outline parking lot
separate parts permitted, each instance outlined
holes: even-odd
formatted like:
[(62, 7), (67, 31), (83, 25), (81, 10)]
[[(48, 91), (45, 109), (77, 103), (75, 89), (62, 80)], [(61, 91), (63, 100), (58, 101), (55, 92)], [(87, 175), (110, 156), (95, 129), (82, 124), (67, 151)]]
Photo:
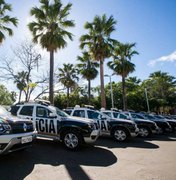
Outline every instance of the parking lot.
[(119, 143), (114, 142), (111, 138), (101, 138), (96, 142), (95, 146), (88, 146), (84, 147), (77, 152), (67, 151), (60, 143), (48, 140), (36, 140), (33, 145), (33, 147), (26, 150), (13, 153), (0, 157), (0, 179), (11, 180), (15, 179), (19, 180), (24, 179), (30, 180), (47, 179), (77, 179), (82, 179), (86, 180), (91, 179), (109, 179), (124, 180), (128, 179), (167, 180), (175, 180), (176, 174), (176, 137), (175, 133), (170, 135), (157, 135), (147, 139), (137, 138), (131, 140), (127, 142)]

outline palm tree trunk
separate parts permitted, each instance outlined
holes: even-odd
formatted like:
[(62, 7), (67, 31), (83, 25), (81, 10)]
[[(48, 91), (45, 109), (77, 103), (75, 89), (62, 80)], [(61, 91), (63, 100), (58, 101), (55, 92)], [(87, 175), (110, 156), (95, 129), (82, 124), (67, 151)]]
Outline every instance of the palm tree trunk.
[(92, 80), (88, 79), (88, 99), (90, 105), (91, 93), (91, 81)]
[(67, 89), (67, 107), (69, 107), (69, 86)]
[(54, 70), (54, 51), (50, 51), (50, 71), (49, 86), (49, 99), (52, 105), (54, 105), (54, 93), (53, 88), (54, 90), (53, 86), (53, 82)]
[(106, 109), (106, 101), (105, 97), (104, 82), (104, 60), (102, 59), (100, 59), (100, 76), (101, 90), (101, 107), (102, 107)]
[(22, 90), (20, 90), (19, 95), (19, 102), (21, 102), (21, 98)]
[(122, 90), (123, 104), (123, 110), (126, 111), (127, 110), (126, 99), (126, 94), (125, 81), (125, 77), (122, 76)]

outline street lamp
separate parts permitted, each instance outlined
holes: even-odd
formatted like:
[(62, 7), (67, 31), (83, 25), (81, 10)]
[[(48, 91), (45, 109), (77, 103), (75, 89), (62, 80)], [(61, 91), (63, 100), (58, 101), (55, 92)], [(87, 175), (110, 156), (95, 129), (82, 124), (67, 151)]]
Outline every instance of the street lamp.
[(104, 75), (105, 77), (109, 77), (110, 81), (110, 88), (111, 96), (111, 100), (112, 108), (114, 108), (114, 104), (113, 95), (112, 83), (111, 78), (114, 74), (110, 75), (106, 75), (108, 74)]
[(148, 113), (150, 113), (149, 103), (148, 98), (147, 89), (145, 87), (145, 93), (147, 105)]

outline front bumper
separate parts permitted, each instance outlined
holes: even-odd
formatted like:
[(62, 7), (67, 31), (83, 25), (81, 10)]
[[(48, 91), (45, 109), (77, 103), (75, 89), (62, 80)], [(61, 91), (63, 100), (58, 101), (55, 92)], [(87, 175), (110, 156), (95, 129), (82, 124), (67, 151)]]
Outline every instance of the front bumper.
[(139, 132), (139, 128), (137, 128), (136, 127), (135, 132), (130, 132), (130, 136), (132, 137), (136, 137), (137, 136)]
[(100, 130), (93, 130), (90, 135), (89, 137), (84, 137), (85, 144), (86, 143), (92, 143), (96, 141), (100, 134)]
[[(1, 135), (0, 138), (0, 154), (4, 154), (15, 151), (25, 148), (31, 145), (32, 142), (35, 137), (35, 133), (33, 132), (29, 132), (27, 133), (17, 134)], [(22, 142), (22, 138), (26, 138), (24, 137), (28, 138), (26, 137), (32, 137), (32, 141), (26, 142)]]

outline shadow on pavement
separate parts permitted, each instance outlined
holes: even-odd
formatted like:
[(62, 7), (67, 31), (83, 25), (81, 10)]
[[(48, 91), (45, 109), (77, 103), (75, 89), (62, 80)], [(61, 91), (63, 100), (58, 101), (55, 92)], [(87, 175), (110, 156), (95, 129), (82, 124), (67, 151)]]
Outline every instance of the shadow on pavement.
[(167, 133), (169, 134), (158, 135), (154, 135), (151, 137), (150, 138), (146, 138), (145, 140), (150, 141), (176, 141), (176, 133)]
[(96, 141), (95, 145), (109, 148), (126, 148), (130, 147), (137, 148), (141, 148), (154, 149), (159, 148), (159, 146), (150, 142), (144, 141), (147, 140), (142, 138), (136, 137), (137, 138), (132, 138), (125, 142), (118, 142), (114, 140), (110, 137), (101, 137)]
[(33, 170), (35, 165), (40, 164), (45, 164), (54, 166), (65, 165), (66, 168), (72, 180), (73, 179), (78, 179), (78, 178), (86, 180), (90, 179), (88, 175), (84, 171), (81, 167), (81, 165), (90, 166), (95, 166), (106, 167), (111, 165), (117, 162), (117, 158), (111, 151), (99, 147), (95, 147), (91, 146), (85, 147), (80, 150), (76, 152), (65, 150), (60, 143), (52, 141), (44, 140), (36, 140), (33, 145), (33, 147), (28, 149), (24, 151), (20, 151), (16, 152), (0, 157), (0, 180), (21, 180), (30, 174)]

